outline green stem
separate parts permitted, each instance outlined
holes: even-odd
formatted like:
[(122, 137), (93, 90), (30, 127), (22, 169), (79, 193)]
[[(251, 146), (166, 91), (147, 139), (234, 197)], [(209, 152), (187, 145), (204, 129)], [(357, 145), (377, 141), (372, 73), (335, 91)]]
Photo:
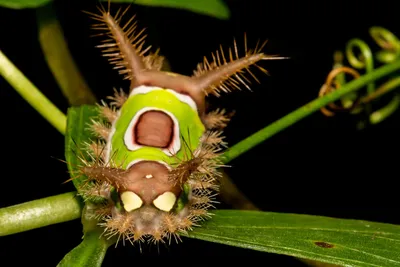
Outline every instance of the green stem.
[(352, 81), (340, 88), (320, 98), (314, 100), (292, 112), (255, 133), (236, 144), (226, 151), (223, 156), (225, 164), (226, 163), (236, 158), (274, 135), (304, 118), (328, 104), (337, 100), (348, 93), (353, 92), (363, 87), (370, 82), (377, 80), (399, 69), (400, 69), (400, 61), (396, 61), (396, 62), (383, 66), (357, 79)]
[(74, 220), (80, 217), (82, 208), (80, 199), (76, 195), (76, 191), (40, 199), (0, 209), (0, 236), (3, 236), (18, 233), (46, 226), (63, 222)]
[(66, 123), (66, 116), (38, 90), (35, 85), (32, 84), (16, 66), (6, 57), (2, 51), (0, 51), (0, 75), (4, 77), (25, 100), (53, 125), (57, 130), (63, 134), (65, 133)]
[(62, 28), (57, 18), (54, 10), (53, 3), (50, 3), (37, 9), (36, 10), (36, 14), (38, 26), (39, 41), (46, 60), (49, 67), (64, 95), (68, 100), (70, 105), (94, 104), (97, 100), (78, 69), (68, 48), (63, 32)]

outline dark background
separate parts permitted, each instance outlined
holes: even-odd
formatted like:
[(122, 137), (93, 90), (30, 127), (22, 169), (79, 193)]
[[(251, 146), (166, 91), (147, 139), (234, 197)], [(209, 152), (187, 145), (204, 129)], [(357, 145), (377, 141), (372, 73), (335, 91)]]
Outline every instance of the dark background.
[[(213, 106), (237, 111), (226, 131), (227, 141), (232, 145), (256, 131), (317, 97), (319, 90), (331, 68), (333, 51), (344, 48), (347, 41), (354, 37), (362, 38), (376, 51), (377, 47), (368, 33), (370, 26), (382, 26), (400, 36), (395, 1), (254, 1), (226, 0), (233, 14), (228, 22), (180, 10), (132, 6), (129, 15), (137, 14), (140, 27), (147, 27), (148, 43), (161, 48), (161, 52), (168, 58), (173, 71), (189, 75), (201, 59), (217, 49), (220, 44), (228, 48), (236, 36), (239, 42), (246, 31), (250, 48), (258, 39), (269, 40), (264, 52), (289, 56), (290, 60), (265, 62), (263, 66), (269, 70), (271, 76), (257, 75), (262, 84), (252, 86), (253, 92), (244, 90), (210, 100)], [(261, 145), (231, 162), (232, 167), (227, 171), (240, 188), (257, 206), (266, 211), (299, 213), (358, 219), (400, 224), (397, 181), (398, 174), (399, 128), (400, 110), (383, 122), (360, 131), (356, 129), (356, 117), (343, 115), (328, 118), (317, 112), (266, 141)], [(0, 206), (3, 207), (74, 190), (72, 183), (62, 184), (68, 177), (65, 164), (56, 159), (64, 159), (64, 137), (58, 132), (21, 98), (5, 80), (0, 78), (2, 160)], [(41, 91), (65, 113), (68, 106), (45, 62), (38, 43), (34, 10), (0, 9), (1, 29), (0, 48)], [(57, 12), (73, 55), (87, 81), (100, 99), (112, 93), (112, 87), (127, 87), (117, 74), (94, 47), (99, 40), (89, 37), (91, 20), (80, 10), (95, 11), (96, 1), (56, 1)], [(244, 257), (261, 260), (266, 264), (288, 264), (302, 266), (298, 261), (288, 257), (245, 250), (194, 240), (184, 239), (185, 245), (173, 246), (141, 255), (136, 248), (109, 249), (103, 266), (114, 266), (118, 263), (129, 262), (133, 265), (159, 263), (165, 260), (193, 265), (208, 264), (219, 258), (233, 262)], [(43, 266), (55, 266), (63, 256), (79, 243), (82, 235), (80, 222), (78, 220), (0, 238), (2, 261), (17, 266), (39, 264)]]

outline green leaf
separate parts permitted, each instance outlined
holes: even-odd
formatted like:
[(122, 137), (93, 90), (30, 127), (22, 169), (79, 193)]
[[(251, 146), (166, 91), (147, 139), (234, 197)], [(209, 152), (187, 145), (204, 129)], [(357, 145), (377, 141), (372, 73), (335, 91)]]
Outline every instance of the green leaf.
[(100, 236), (102, 232), (98, 231), (94, 231), (86, 234), (82, 242), (76, 247), (64, 256), (64, 257), (59, 263), (56, 267), (72, 267), (70, 266), (79, 267), (99, 267), (101, 266), (106, 253), (109, 246), (109, 244), (103, 240)]
[[(226, 4), (221, 0), (200, 0), (202, 1), (196, 0), (112, 0), (112, 2), (125, 3), (132, 3), (140, 5), (152, 6), (161, 7), (183, 9), (188, 10), (192, 12), (214, 17), (225, 20), (230, 18), (230, 11)], [(109, 0), (102, 0), (107, 1)]]
[[(68, 168), (69, 172), (72, 176), (77, 175), (77, 168), (80, 164), (78, 157), (86, 158), (84, 151), (84, 143), (89, 142), (92, 135), (88, 128), (88, 124), (90, 120), (98, 115), (98, 110), (97, 106), (85, 105), (81, 105), (83, 106), (69, 108), (67, 114), (67, 122), (65, 138), (65, 154), (66, 160), (68, 164)], [(79, 185), (84, 181), (85, 177), (81, 176), (72, 180), (76, 189), (79, 191)]]
[(218, 210), (214, 212), (215, 216), (200, 227), (189, 233), (189, 237), (249, 249), (292, 256), (345, 266), (400, 266), (400, 226), (396, 225), (356, 220), (331, 218), (327, 217), (307, 215), (278, 213), (254, 211), (224, 210)]
[(8, 8), (17, 9), (32, 8), (36, 8), (43, 5), (48, 3), (52, 1), (53, 0), (0, 0), (0, 6)]
[(68, 267), (72, 266), (81, 267), (99, 267), (101, 266), (107, 251), (108, 247), (116, 242), (116, 238), (107, 239), (102, 235), (104, 229), (98, 226), (98, 222), (96, 218), (94, 213), (94, 209), (95, 205), (87, 203), (86, 204), (83, 210), (81, 219), (83, 227), (84, 237), (82, 242), (76, 247), (64, 256), (64, 257), (56, 267)]

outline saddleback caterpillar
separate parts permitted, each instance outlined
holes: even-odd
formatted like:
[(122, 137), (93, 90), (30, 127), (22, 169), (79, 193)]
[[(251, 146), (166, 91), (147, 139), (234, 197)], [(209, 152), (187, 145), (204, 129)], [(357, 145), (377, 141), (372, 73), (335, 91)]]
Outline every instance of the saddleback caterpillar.
[(234, 89), (239, 89), (243, 86), (249, 88), (250, 78), (256, 79), (249, 67), (255, 67), (266, 73), (257, 63), (263, 60), (281, 59), (281, 57), (267, 55), (261, 52), (265, 43), (252, 50), (248, 49), (245, 41), (245, 55), (239, 56), (236, 41), (226, 56), (222, 48), (212, 55), (212, 61), (205, 60), (198, 65), (192, 76), (188, 76), (162, 71), (163, 57), (157, 53), (150, 52), (150, 47), (145, 47), (145, 34), (138, 30), (133, 16), (126, 25), (118, 25), (127, 10), (111, 15), (109, 2), (107, 9), (100, 5), (98, 14), (89, 13), (96, 22), (94, 28), (103, 31), (98, 35), (106, 37), (99, 47), (104, 55), (124, 77), (130, 81), (129, 92), (115, 90), (109, 104), (103, 101), (99, 106), (100, 114), (98, 118), (92, 120), (90, 127), (96, 139), (93, 143), (86, 144), (89, 160), (82, 158), (78, 176), (84, 175), (87, 179), (79, 190), (80, 195), (86, 200), (96, 204), (95, 212), (106, 236), (117, 236), (132, 243), (143, 241), (164, 241), (172, 238), (179, 239), (179, 234), (188, 231), (210, 216), (208, 210), (213, 206), (214, 198), (218, 192), (219, 169), (223, 164), (220, 159), (222, 149), (226, 146), (221, 132), (231, 118), (224, 110), (206, 111), (206, 97), (210, 94), (219, 96), (221, 92), (229, 92)]

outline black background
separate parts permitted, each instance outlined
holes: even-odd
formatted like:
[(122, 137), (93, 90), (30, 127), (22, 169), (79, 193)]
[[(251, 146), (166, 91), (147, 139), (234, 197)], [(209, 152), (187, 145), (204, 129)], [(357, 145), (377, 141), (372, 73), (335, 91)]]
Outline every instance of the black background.
[[(263, 66), (269, 70), (271, 76), (257, 75), (262, 84), (252, 86), (253, 92), (243, 91), (210, 99), (213, 106), (235, 110), (236, 114), (226, 130), (227, 141), (232, 145), (256, 131), (317, 97), (319, 90), (331, 68), (333, 52), (344, 47), (349, 38), (358, 37), (367, 42), (374, 51), (378, 49), (367, 31), (372, 26), (383, 26), (400, 36), (395, 1), (250, 1), (226, 0), (233, 15), (228, 22), (180, 10), (156, 8), (132, 5), (129, 15), (137, 14), (140, 27), (147, 27), (148, 43), (161, 48), (161, 52), (168, 58), (173, 71), (189, 75), (198, 63), (221, 45), (229, 47), (235, 36), (239, 42), (246, 31), (250, 47), (259, 39), (269, 41), (264, 52), (290, 57), (289, 60), (264, 62)], [(400, 224), (397, 180), (399, 141), (399, 111), (380, 124), (360, 131), (355, 128), (356, 118), (349, 116), (324, 117), (320, 112), (316, 112), (233, 161), (227, 171), (243, 192), (264, 211), (289, 212), (368, 220)], [(64, 138), (18, 95), (4, 79), (0, 79), (2, 160), (0, 208), (31, 200), (74, 190), (72, 184), (62, 184), (68, 177), (65, 164), (57, 160), (64, 157)], [(1, 29), (0, 48), (41, 91), (65, 113), (68, 106), (43, 58), (37, 38), (34, 10), (0, 9)], [(80, 10), (95, 11), (96, 1), (56, 1), (56, 8), (72, 53), (85, 78), (100, 99), (112, 93), (112, 87), (127, 87), (122, 80), (94, 47), (99, 41), (90, 37), (90, 19)], [(264, 264), (302, 266), (299, 262), (292, 258), (185, 239), (186, 244), (141, 254), (133, 247), (110, 249), (105, 259), (104, 266), (114, 266), (123, 262), (133, 265), (159, 263), (166, 260), (187, 265), (209, 264), (218, 259), (235, 262), (239, 258), (261, 259)], [(10, 263), (1, 266), (21, 266), (26, 265), (55, 266), (63, 256), (79, 243), (82, 235), (80, 222), (78, 220), (0, 238), (2, 261)]]

